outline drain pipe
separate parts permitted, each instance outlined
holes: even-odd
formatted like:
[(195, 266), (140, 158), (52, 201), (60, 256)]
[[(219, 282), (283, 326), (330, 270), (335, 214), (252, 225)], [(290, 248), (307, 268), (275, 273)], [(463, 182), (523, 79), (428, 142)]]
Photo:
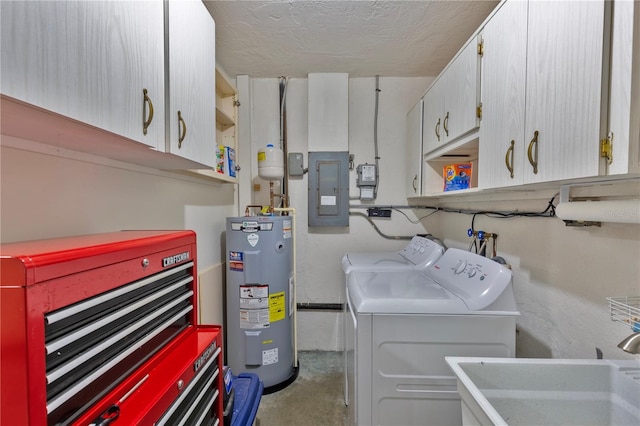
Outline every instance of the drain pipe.
[(297, 297), (296, 293), (297, 281), (296, 272), (297, 274), (296, 253), (296, 239), (295, 212), (295, 208), (287, 207), (289, 208), (273, 208), (274, 212), (287, 212), (292, 214), (293, 221), (292, 234), (292, 241), (293, 261), (292, 259), (293, 267), (293, 279), (292, 294), (293, 318), (294, 348), (294, 367), (298, 368), (298, 349), (297, 326)]

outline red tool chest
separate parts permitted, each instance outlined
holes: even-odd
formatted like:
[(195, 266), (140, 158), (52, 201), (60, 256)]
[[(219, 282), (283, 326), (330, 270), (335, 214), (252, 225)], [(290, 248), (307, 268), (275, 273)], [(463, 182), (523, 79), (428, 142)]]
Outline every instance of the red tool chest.
[(58, 239), (5, 244), (0, 247), (0, 424), (14, 425), (101, 424), (127, 425), (136, 424), (220, 424), (222, 416), (222, 345), (219, 326), (197, 326), (197, 290), (196, 240), (193, 231), (124, 231)]

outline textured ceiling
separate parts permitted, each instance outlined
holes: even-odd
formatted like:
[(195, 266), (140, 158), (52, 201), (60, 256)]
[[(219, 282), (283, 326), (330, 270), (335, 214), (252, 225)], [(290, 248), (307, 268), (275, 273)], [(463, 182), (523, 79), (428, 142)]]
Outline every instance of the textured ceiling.
[(365, 1), (316, 0), (234, 1), (203, 0), (216, 22), (216, 55), (218, 64), (231, 76), (247, 74), (253, 77), (304, 77), (311, 72), (344, 72), (356, 77), (380, 75), (401, 77), (437, 75), (494, 8), (499, 1), (480, 0), (470, 1)]

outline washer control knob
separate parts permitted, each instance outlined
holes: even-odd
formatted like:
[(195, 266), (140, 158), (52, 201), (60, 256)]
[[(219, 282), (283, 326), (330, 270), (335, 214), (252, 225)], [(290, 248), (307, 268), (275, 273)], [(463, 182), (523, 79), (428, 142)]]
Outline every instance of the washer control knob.
[(471, 278), (476, 275), (477, 271), (475, 268), (470, 268), (468, 272), (468, 277)]
[(456, 265), (454, 268), (454, 274), (458, 274), (462, 273), (465, 269), (467, 265), (467, 262), (463, 260), (460, 260)]

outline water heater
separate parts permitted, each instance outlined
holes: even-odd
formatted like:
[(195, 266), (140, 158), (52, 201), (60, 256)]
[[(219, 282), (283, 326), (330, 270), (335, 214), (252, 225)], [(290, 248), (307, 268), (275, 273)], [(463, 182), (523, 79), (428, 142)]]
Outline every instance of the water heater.
[(266, 394), (284, 388), (296, 379), (297, 367), (294, 362), (293, 301), (292, 235), (292, 218), (288, 216), (257, 216), (253, 217), (227, 217), (226, 240), (227, 261), (226, 272), (226, 362), (235, 373), (248, 372), (257, 374), (264, 383)]

